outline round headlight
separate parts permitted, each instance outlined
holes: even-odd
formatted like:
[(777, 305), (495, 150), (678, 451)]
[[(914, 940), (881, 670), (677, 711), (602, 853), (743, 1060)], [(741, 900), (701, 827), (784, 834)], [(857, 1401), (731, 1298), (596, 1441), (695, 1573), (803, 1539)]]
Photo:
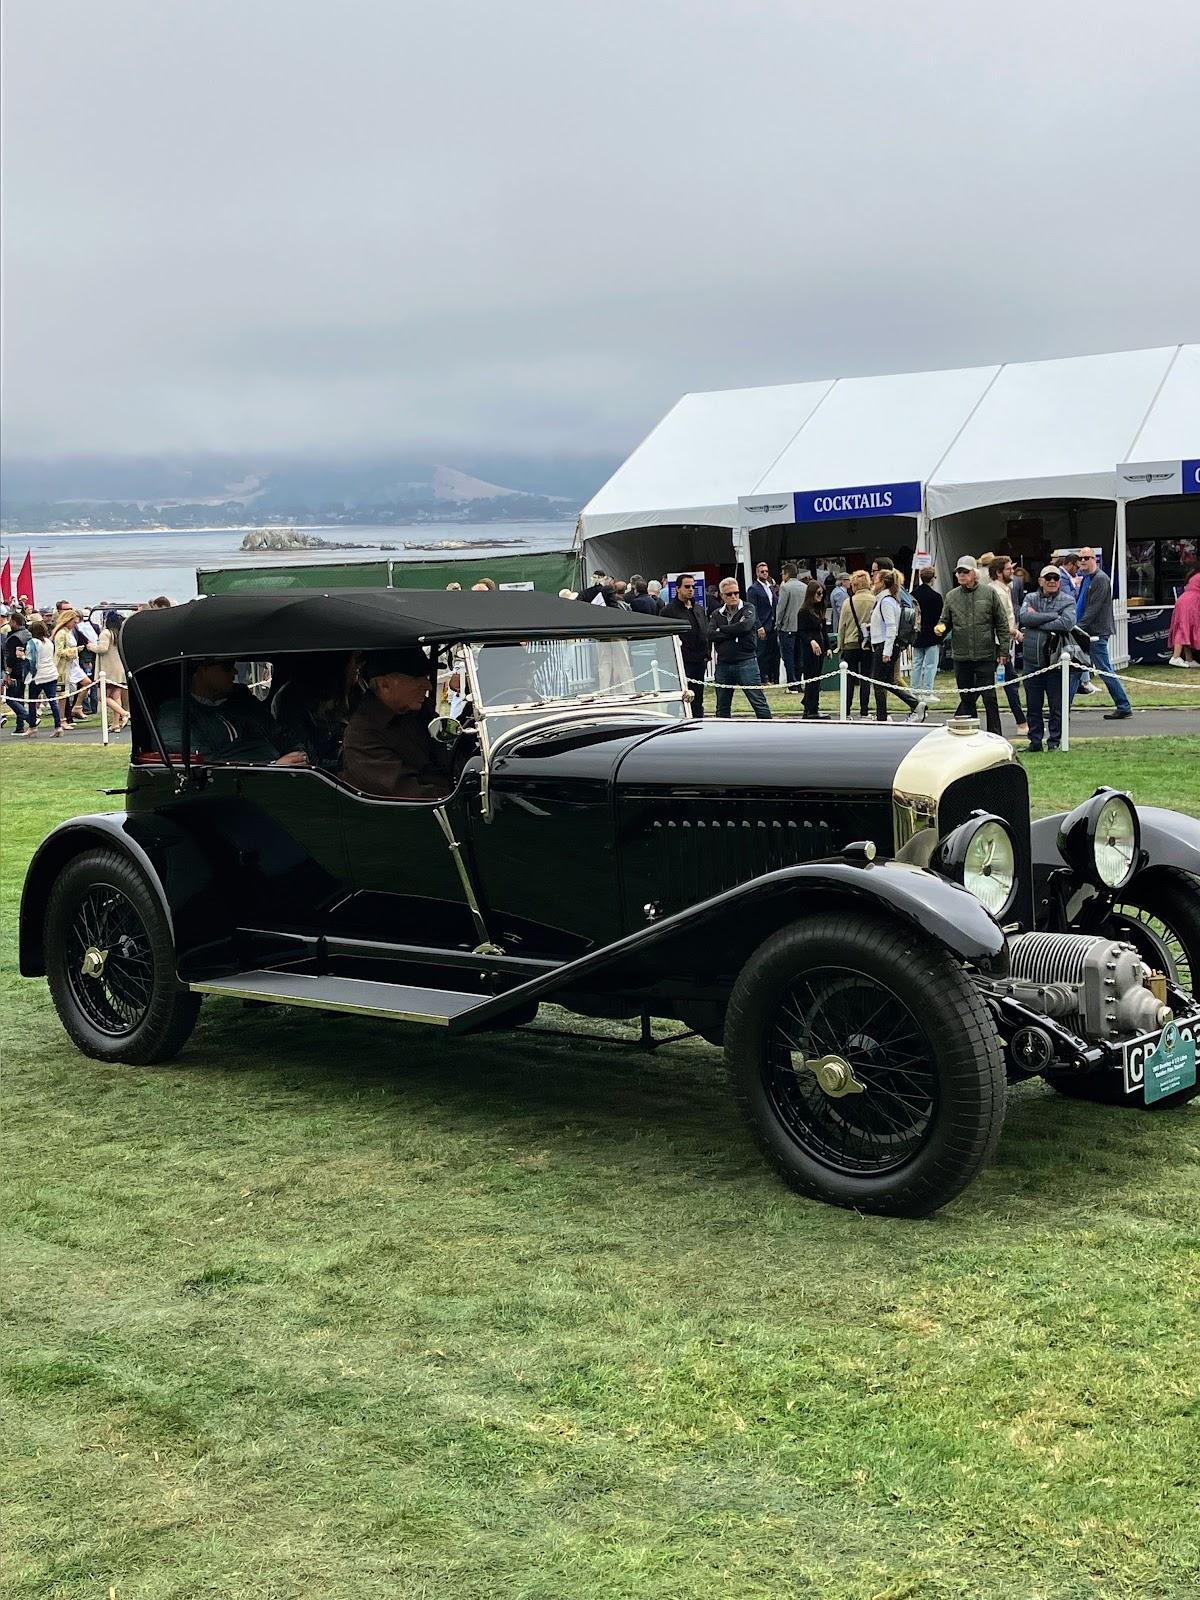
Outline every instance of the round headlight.
[(943, 842), (938, 853), (938, 864), (945, 873), (959, 881), (997, 921), (1013, 906), (1017, 890), (1015, 847), (1010, 829), (1000, 818), (980, 813), (951, 833)]
[(1123, 885), (1131, 875), (1136, 860), (1138, 837), (1137, 823), (1131, 806), (1121, 795), (1113, 795), (1106, 800), (1097, 818), (1094, 836), (1094, 855), (1097, 874), (1107, 888), (1117, 888)]
[(1127, 794), (1106, 788), (1100, 790), (1064, 818), (1059, 828), (1058, 847), (1061, 855), (1078, 874), (1102, 889), (1113, 890), (1125, 887), (1138, 868), (1140, 857), (1140, 826), (1135, 809)]

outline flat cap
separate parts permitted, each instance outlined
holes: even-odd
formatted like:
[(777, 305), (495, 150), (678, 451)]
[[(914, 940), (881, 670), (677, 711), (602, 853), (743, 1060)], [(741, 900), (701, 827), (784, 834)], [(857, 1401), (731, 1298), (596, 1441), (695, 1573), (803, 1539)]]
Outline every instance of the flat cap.
[(427, 679), (430, 675), (430, 660), (420, 648), (414, 647), (375, 650), (368, 652), (363, 673), (368, 680), (393, 674), (400, 674)]

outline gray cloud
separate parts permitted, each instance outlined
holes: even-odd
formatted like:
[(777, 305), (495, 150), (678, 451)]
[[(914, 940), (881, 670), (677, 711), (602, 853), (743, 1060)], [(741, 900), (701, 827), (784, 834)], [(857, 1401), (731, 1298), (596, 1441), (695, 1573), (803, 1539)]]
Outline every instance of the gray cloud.
[(1152, 0), (1133, 16), (1115, 1), (993, 4), (803, 1), (608, 0), (601, 6), (444, 0), (438, 7), (377, 0), (8, 0), (5, 45), (5, 447), (10, 452), (477, 448), (586, 451), (628, 448), (684, 390), (1129, 347), (1196, 337), (1200, 223), (1190, 196), (1200, 123), (1194, 80), (1200, 12), (1184, 0)]

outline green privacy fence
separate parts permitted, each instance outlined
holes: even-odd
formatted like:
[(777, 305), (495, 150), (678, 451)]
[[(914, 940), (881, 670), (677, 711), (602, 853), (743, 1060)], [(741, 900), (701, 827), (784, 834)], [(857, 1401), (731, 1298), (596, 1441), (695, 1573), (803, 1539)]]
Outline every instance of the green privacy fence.
[(271, 590), (349, 588), (387, 588), (444, 589), (450, 582), (458, 582), (466, 589), (486, 575), (498, 584), (530, 584), (537, 590), (557, 594), (562, 588), (579, 588), (580, 557), (577, 551), (567, 551), (489, 556), (460, 555), (431, 561), (375, 561), (228, 567), (196, 570), (197, 592), (201, 595), (232, 594)]

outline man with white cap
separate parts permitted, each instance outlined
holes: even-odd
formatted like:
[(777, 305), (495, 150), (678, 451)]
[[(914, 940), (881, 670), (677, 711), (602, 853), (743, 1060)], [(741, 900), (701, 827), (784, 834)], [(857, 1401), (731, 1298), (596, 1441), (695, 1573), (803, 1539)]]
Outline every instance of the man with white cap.
[(979, 695), (975, 691), (982, 688), (987, 732), (999, 735), (1001, 731), (1000, 715), (994, 687), (997, 663), (1007, 661), (1009, 646), (1008, 619), (1002, 603), (991, 585), (979, 583), (978, 565), (974, 557), (965, 554), (956, 564), (957, 587), (945, 598), (941, 620), (934, 631), (940, 638), (949, 633), (956, 680), (961, 695), (956, 715), (976, 717)]

